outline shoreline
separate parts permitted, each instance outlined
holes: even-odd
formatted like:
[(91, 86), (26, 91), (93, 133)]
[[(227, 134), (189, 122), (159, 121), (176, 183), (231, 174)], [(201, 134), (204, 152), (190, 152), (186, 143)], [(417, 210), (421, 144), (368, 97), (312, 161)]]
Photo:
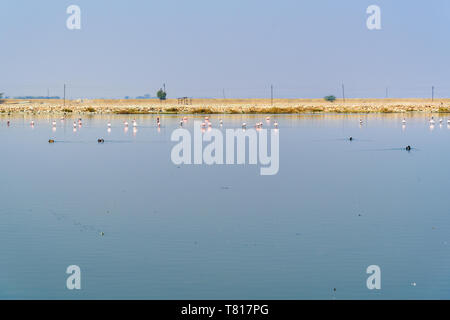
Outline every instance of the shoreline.
[(413, 112), (432, 113), (450, 113), (450, 99), (437, 99), (433, 101), (429, 99), (346, 99), (345, 103), (342, 99), (333, 102), (328, 102), (322, 99), (274, 99), (272, 105), (270, 99), (192, 99), (189, 104), (180, 103), (177, 99), (170, 99), (163, 101), (152, 99), (144, 99), (140, 100), (134, 99), (127, 100), (123, 99), (100, 99), (66, 100), (65, 105), (63, 100), (28, 100), (6, 99), (0, 105), (0, 114), (88, 114), (92, 115), (99, 114), (222, 114), (303, 114), (316, 113), (320, 114), (335, 113), (357, 113), (361, 114), (382, 113), (409, 113)]

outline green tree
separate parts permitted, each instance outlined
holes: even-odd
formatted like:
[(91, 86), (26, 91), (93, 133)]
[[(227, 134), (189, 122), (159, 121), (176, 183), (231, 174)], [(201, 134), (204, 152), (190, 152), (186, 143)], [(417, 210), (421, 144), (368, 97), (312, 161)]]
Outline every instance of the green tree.
[(157, 97), (161, 100), (166, 100), (167, 94), (163, 89), (160, 89), (157, 93)]
[(336, 98), (334, 95), (328, 95), (330, 96), (325, 96), (324, 99), (325, 100), (329, 102), (333, 102), (337, 99)]
[(0, 103), (3, 103), (5, 101), (1, 98), (3, 98), (4, 93), (0, 93)]

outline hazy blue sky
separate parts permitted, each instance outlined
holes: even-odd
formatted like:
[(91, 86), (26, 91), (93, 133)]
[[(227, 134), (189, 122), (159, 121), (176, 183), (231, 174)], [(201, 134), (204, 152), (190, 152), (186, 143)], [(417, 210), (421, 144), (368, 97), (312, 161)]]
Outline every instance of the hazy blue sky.
[[(48, 87), (51, 95), (62, 95), (63, 82), (68, 84), (68, 97), (112, 97), (135, 96), (149, 93), (153, 95), (165, 82), (169, 97), (187, 96), (198, 97), (222, 97), (223, 88), (227, 97), (270, 97), (270, 84), (274, 84), (276, 97), (315, 98), (330, 94), (341, 95), (341, 82), (345, 83), (347, 97), (384, 97), (388, 85), (390, 97), (429, 97), (432, 85), (436, 86), (436, 97), (450, 97), (449, 61), (450, 53), (450, 1), (446, 0), (340, 0), (270, 0), (162, 0), (158, 1), (48, 0), (33, 1), (15, 0), (1, 0), (0, 5), (0, 90), (11, 96), (24, 95), (46, 95)], [(371, 31), (366, 28), (366, 8), (373, 3), (381, 7), (382, 30)], [(68, 30), (66, 9), (71, 3), (81, 7), (81, 30)]]

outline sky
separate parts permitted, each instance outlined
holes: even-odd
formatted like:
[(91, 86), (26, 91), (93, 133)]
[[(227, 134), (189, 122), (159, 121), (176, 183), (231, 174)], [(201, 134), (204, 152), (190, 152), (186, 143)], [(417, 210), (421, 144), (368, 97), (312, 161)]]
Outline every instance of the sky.
[[(435, 85), (435, 98), (450, 97), (450, 43), (448, 34), (450, 30), (450, 0), (340, 0), (225, 0), (129, 0), (125, 1), (87, 0), (1, 0), (0, 5), (0, 91), (11, 97), (25, 95), (63, 95), (63, 84), (67, 85), (67, 98), (117, 98), (141, 96), (147, 93), (153, 96), (165, 83), (169, 98), (183, 97), (240, 98), (270, 98), (270, 85), (274, 85), (274, 98), (320, 98), (331, 94), (342, 97), (342, 83), (348, 98), (384, 98), (387, 90), (389, 97), (431, 97), (431, 87)], [(365, 12), (369, 5), (378, 5), (381, 10), (381, 30), (369, 30), (365, 24), (369, 15)], [(70, 30), (65, 26), (69, 15), (65, 10), (71, 5), (78, 5), (81, 10), (81, 30)]]

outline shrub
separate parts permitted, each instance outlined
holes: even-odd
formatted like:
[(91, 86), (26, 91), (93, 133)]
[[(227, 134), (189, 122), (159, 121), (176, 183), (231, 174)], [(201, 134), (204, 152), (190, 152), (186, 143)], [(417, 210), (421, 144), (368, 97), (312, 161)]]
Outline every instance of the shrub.
[(180, 110), (176, 107), (168, 107), (170, 108), (166, 108), (165, 111), (165, 112), (172, 113), (176, 113)]
[(327, 95), (329, 96), (325, 96), (324, 99), (326, 101), (330, 102), (334, 102), (336, 99), (337, 98), (333, 95)]
[(150, 110), (142, 110), (138, 109), (128, 108), (129, 109), (124, 109), (114, 110), (113, 113), (118, 114), (147, 114), (151, 113)]
[(96, 112), (96, 109), (92, 107), (87, 107), (86, 109), (85, 107), (85, 112), (89, 112), (92, 113)]
[(192, 111), (193, 114), (209, 114), (218, 113), (216, 112), (215, 112), (209, 108), (205, 107), (201, 107), (197, 108), (194, 108)]
[(393, 113), (394, 111), (394, 110), (387, 107), (382, 107), (380, 110), (381, 113)]

